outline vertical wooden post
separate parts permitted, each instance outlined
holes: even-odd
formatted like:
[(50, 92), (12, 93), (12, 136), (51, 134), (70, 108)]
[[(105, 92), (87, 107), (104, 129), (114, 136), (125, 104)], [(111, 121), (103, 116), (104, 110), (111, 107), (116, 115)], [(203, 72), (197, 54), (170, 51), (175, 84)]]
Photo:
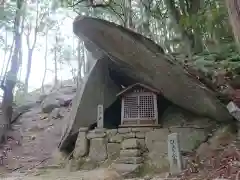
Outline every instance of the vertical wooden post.
[(104, 117), (103, 106), (101, 103), (99, 106), (98, 104), (97, 111), (97, 127), (99, 128), (103, 128), (104, 126)]

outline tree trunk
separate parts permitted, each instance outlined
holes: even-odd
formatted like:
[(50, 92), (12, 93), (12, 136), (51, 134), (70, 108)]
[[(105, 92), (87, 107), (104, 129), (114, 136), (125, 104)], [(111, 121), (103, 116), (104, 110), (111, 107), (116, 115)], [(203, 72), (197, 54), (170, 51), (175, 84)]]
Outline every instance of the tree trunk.
[(239, 48), (240, 51), (240, 0), (226, 0), (226, 5), (228, 10), (229, 18), (232, 29), (235, 39), (236, 42)]
[(192, 44), (191, 40), (187, 34), (184, 29), (180, 24), (180, 14), (179, 10), (175, 7), (175, 2), (172, 0), (164, 0), (165, 4), (167, 8), (172, 21), (173, 21), (173, 24), (175, 24), (175, 28), (177, 32), (179, 32), (182, 38), (186, 48), (187, 53), (189, 53), (189, 55), (192, 51), (191, 44)]
[(142, 7), (143, 5), (142, 9), (143, 13), (142, 11), (142, 18), (143, 22), (142, 23), (142, 27), (143, 33), (146, 37), (151, 38), (150, 23), (151, 14), (150, 11), (150, 0), (146, 0), (142, 1)]
[[(57, 47), (56, 48), (55, 46), (54, 53), (54, 69), (55, 75), (54, 84), (55, 88), (58, 84), (58, 76), (57, 61)], [(56, 35), (55, 40), (55, 45), (57, 46), (58, 43), (58, 38)]]
[(41, 90), (42, 88), (42, 93), (46, 92), (45, 91), (44, 88), (44, 84), (46, 76), (47, 70), (47, 62), (48, 48), (48, 31), (47, 30), (46, 35), (45, 39), (46, 37), (45, 42), (45, 51), (44, 60), (44, 64), (45, 68), (44, 66), (44, 72), (43, 76), (42, 85)]
[(39, 19), (38, 14), (39, 14), (38, 1), (37, 2), (37, 8), (36, 21), (34, 31), (34, 38), (32, 46), (30, 48), (30, 39), (31, 29), (31, 25), (29, 25), (28, 30), (27, 38), (28, 54), (28, 55), (27, 72), (25, 77), (24, 90), (25, 96), (28, 92), (28, 90), (29, 78), (31, 73), (32, 59), (33, 51), (34, 51), (37, 39), (38, 23), (38, 17)]
[(125, 10), (124, 17), (125, 15), (124, 27), (128, 28), (133, 29), (132, 15), (132, 11), (131, 0), (126, 0), (124, 1), (125, 3)]
[(78, 40), (77, 54), (78, 66), (77, 81), (77, 87), (79, 87), (80, 78), (81, 79), (82, 79), (81, 74), (82, 63), (83, 65), (82, 61), (81, 54), (81, 42), (79, 38)]
[[(23, 56), (22, 49), (22, 35), (21, 34), (21, 37), (21, 41), (19, 49), (19, 76), (21, 79), (22, 71), (22, 60)], [(21, 26), (21, 33), (22, 34), (23, 34), (24, 30), (25, 16), (25, 8), (23, 11)]]
[(15, 86), (17, 78), (17, 76), (19, 68), (19, 49), (21, 42), (21, 34), (19, 31), (21, 15), (20, 11), (21, 13), (22, 6), (24, 2), (23, 0), (18, 0), (17, 3), (17, 7), (15, 19), (14, 23), (15, 35), (14, 34), (15, 44), (13, 54), (11, 61), (11, 66), (10, 70), (7, 74), (5, 84), (3, 88), (4, 92), (2, 104), (2, 112), (0, 136), (0, 140), (2, 143), (5, 139), (5, 135), (7, 130), (10, 126), (12, 115), (12, 111), (13, 111), (12, 107), (13, 99), (13, 90)]
[(27, 71), (25, 79), (24, 88), (24, 92), (25, 94), (28, 93), (28, 88), (30, 73), (31, 73), (32, 59), (33, 49), (29, 49), (28, 52), (28, 58), (27, 67)]
[(198, 29), (194, 29), (190, 27), (190, 30), (187, 30), (180, 24), (181, 16), (188, 16), (190, 17), (195, 15), (198, 11), (200, 7), (200, 0), (189, 0), (182, 2), (184, 0), (180, 1), (180, 6), (181, 10), (178, 9), (175, 4), (175, 1), (173, 0), (164, 0), (166, 6), (169, 12), (169, 14), (177, 32), (180, 33), (186, 48), (188, 54), (197, 53), (201, 51), (202, 51), (203, 45), (202, 47), (202, 42), (200, 34), (200, 32)]

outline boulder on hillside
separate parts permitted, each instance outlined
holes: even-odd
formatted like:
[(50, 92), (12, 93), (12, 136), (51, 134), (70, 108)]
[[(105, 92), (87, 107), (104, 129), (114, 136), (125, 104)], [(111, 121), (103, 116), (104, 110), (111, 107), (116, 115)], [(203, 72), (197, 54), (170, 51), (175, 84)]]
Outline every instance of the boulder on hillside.
[(41, 106), (42, 108), (42, 112), (44, 113), (48, 113), (52, 112), (53, 109), (58, 108), (60, 107), (60, 103), (58, 99), (57, 101), (54, 97), (49, 96), (42, 102)]

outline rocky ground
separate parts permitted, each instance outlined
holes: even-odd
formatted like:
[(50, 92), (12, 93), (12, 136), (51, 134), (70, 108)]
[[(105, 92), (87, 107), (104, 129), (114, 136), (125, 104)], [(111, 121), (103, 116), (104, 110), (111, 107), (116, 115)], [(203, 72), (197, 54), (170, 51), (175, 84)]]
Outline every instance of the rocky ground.
[(21, 113), (22, 110), (27, 111), (18, 118), (12, 125), (12, 129), (8, 131), (7, 138), (7, 142), (2, 146), (0, 150), (1, 154), (0, 160), (1, 166), (1, 174), (18, 172), (20, 173), (24, 173), (31, 170), (48, 166), (53, 166), (53, 161), (54, 153), (57, 148), (62, 132), (64, 125), (63, 118), (65, 114), (69, 111), (69, 104), (73, 98), (75, 94), (76, 90), (75, 86), (70, 86), (63, 88), (59, 89), (52, 92), (47, 96), (43, 96), (37, 97), (32, 99), (28, 106), (25, 105), (25, 109), (21, 107), (21, 108), (16, 109), (17, 113)]

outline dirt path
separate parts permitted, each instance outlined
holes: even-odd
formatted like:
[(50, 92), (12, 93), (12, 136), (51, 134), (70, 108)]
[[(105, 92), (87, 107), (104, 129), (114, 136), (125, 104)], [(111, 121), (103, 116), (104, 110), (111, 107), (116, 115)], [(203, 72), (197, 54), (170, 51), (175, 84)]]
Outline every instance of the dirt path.
[(55, 170), (47, 171), (40, 173), (34, 176), (32, 175), (25, 176), (27, 175), (12, 174), (14, 175), (7, 177), (4, 178), (7, 180), (52, 180), (77, 180), (122, 180), (122, 177), (114, 171), (113, 171), (106, 169), (97, 169), (89, 171), (84, 171), (70, 172), (66, 170), (62, 169), (60, 170)]
[(56, 149), (60, 139), (62, 131), (63, 123), (63, 119), (54, 119), (48, 118), (48, 114), (41, 114), (41, 107), (34, 107), (28, 112), (22, 115), (16, 123), (12, 125), (12, 130), (8, 132), (8, 142), (0, 148), (0, 152), (3, 157), (3, 161), (1, 167), (0, 166), (1, 173), (10, 173), (14, 171), (25, 172), (30, 169), (34, 169), (35, 167), (39, 167), (48, 165), (52, 164), (52, 157), (53, 153)]

